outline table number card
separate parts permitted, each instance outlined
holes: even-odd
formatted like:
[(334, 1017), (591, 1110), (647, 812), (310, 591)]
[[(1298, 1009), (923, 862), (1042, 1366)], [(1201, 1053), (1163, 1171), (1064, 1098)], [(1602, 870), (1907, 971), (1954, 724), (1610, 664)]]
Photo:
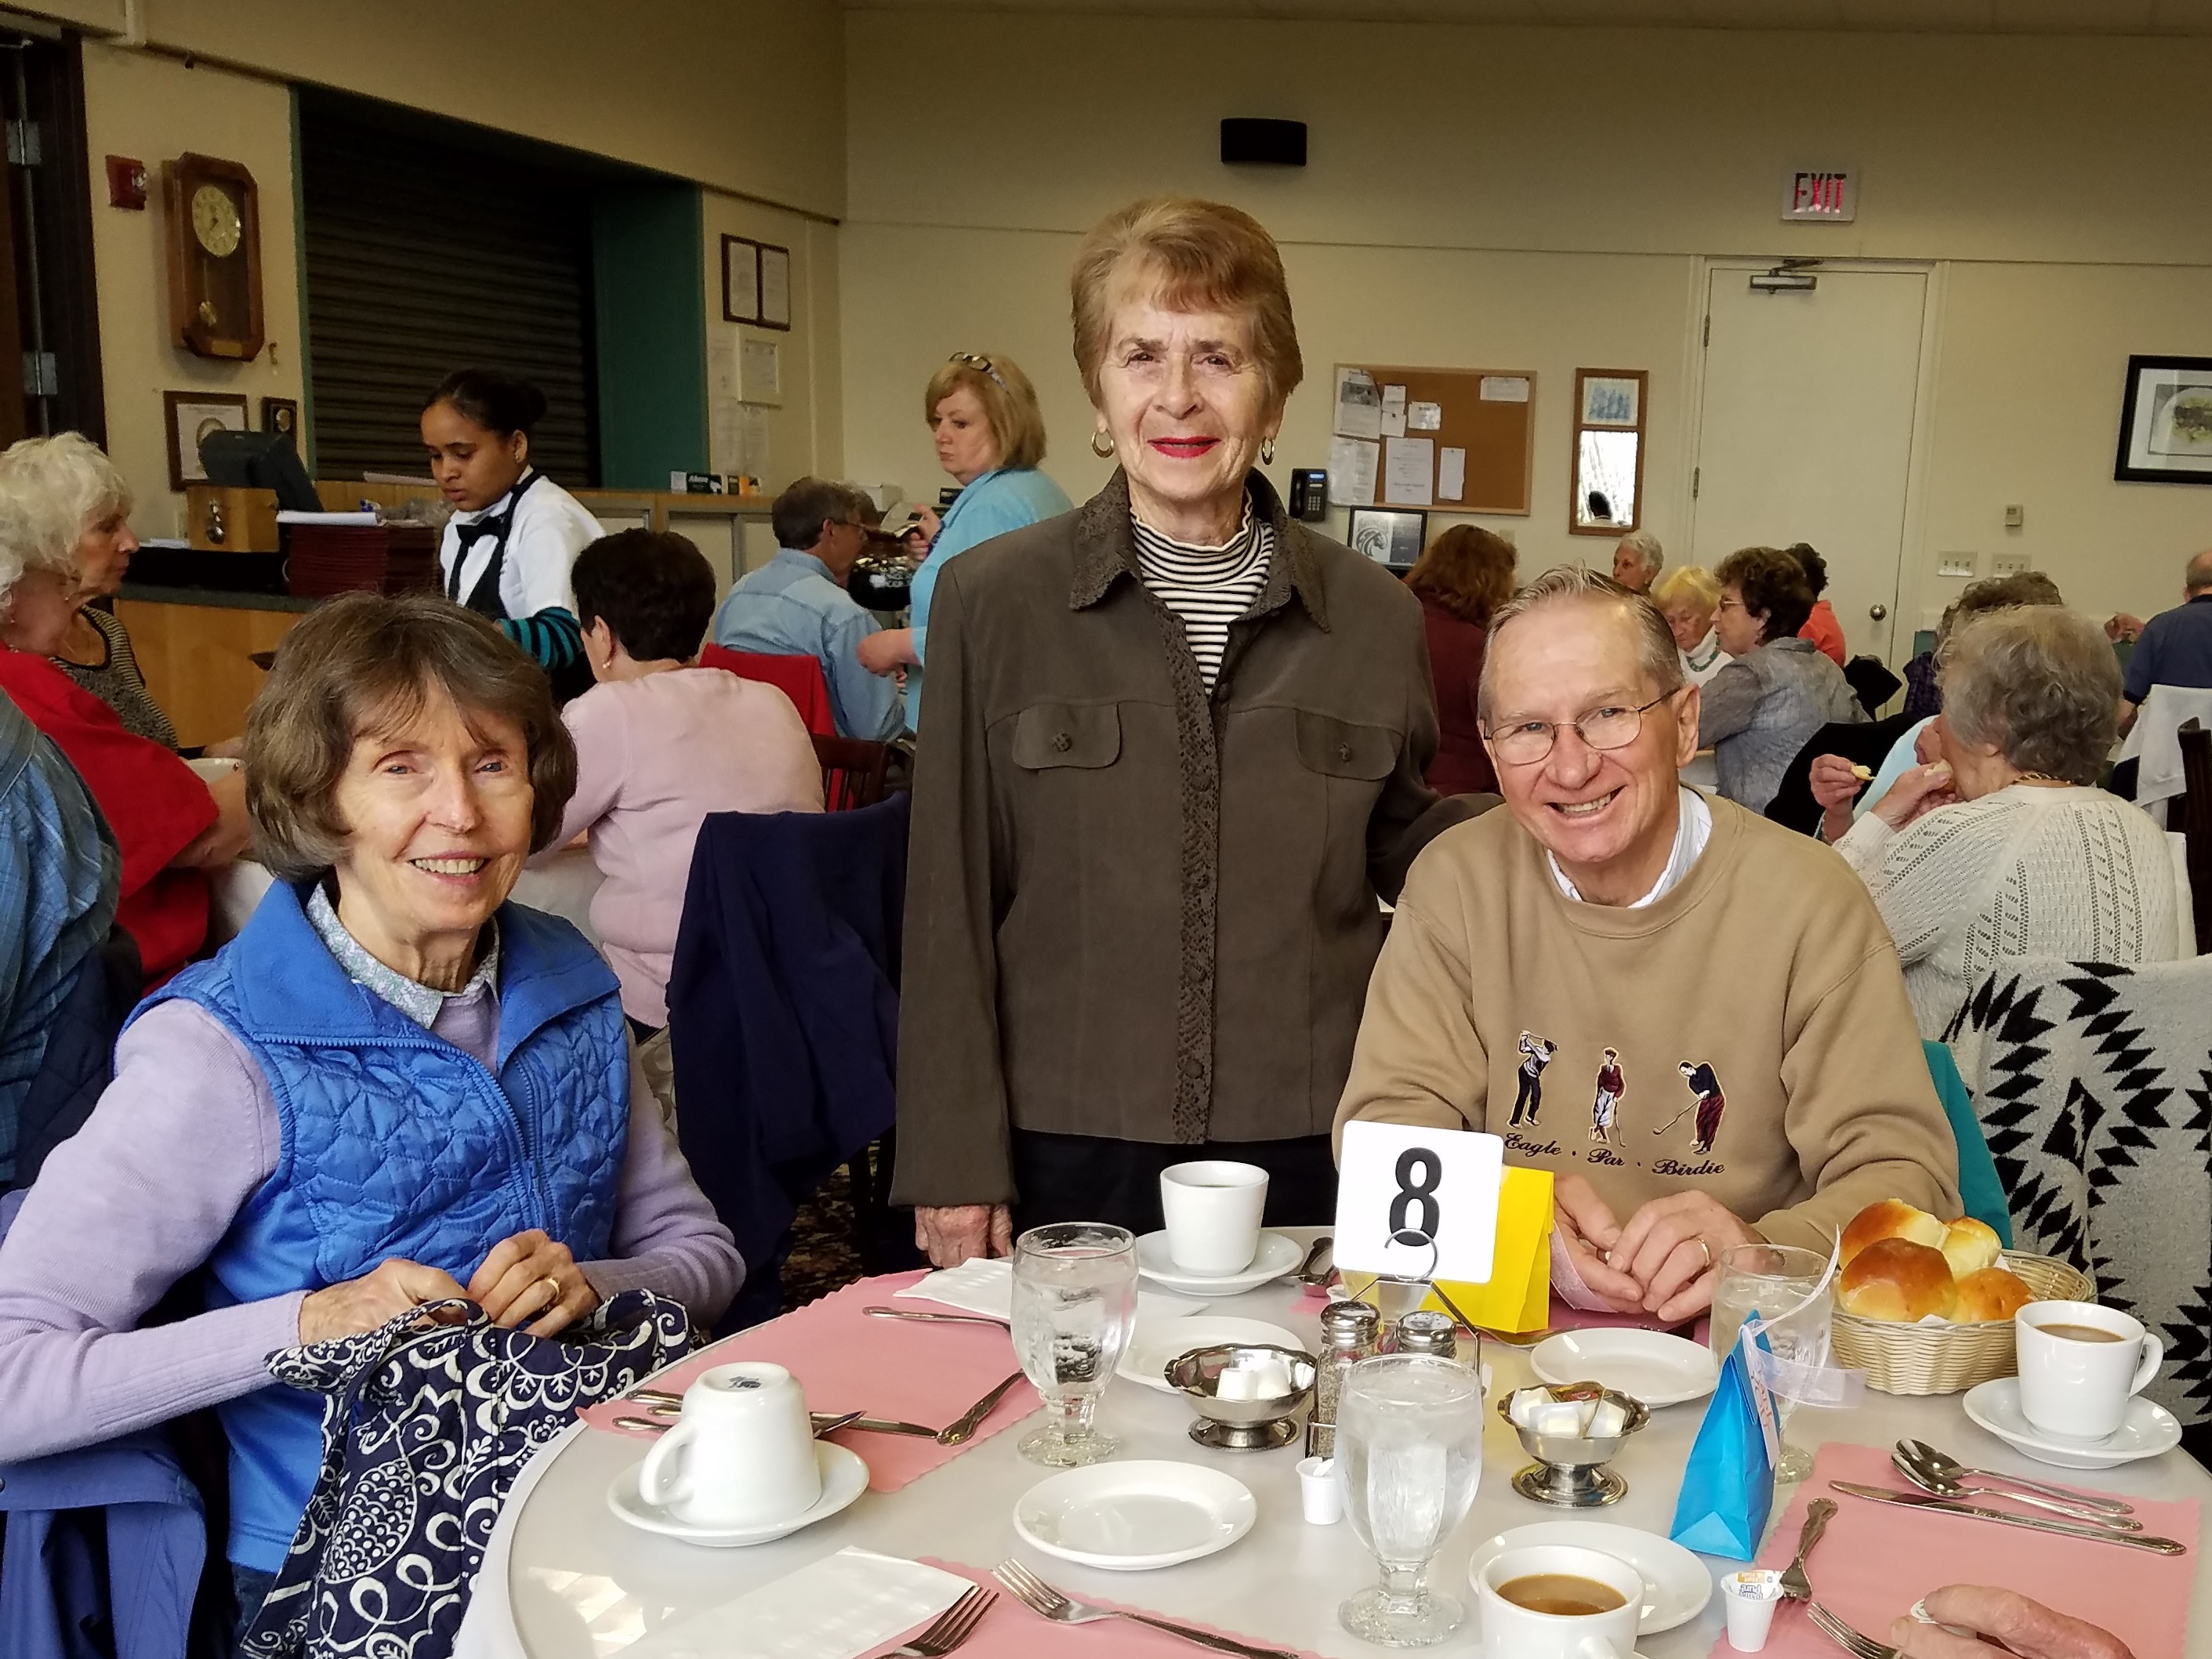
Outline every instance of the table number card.
[(1356, 1120), (1343, 1129), (1334, 1231), (1334, 1259), (1339, 1268), (1401, 1278), (1482, 1285), (1493, 1274), (1504, 1167), (1504, 1141), (1493, 1135)]

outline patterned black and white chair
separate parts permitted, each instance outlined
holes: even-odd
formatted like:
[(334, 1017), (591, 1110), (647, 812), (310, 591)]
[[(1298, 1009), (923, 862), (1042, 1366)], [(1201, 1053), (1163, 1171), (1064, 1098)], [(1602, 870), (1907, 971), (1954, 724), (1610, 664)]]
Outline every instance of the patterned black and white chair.
[(2146, 1392), (2189, 1427), (2212, 1421), (2212, 957), (2135, 967), (2026, 959), (2008, 963), (1974, 991), (1948, 1032), (2005, 1189), (2018, 1248), (2063, 1258), (2094, 1277), (2100, 1301), (2132, 1312), (2165, 1341), (2167, 1362)]

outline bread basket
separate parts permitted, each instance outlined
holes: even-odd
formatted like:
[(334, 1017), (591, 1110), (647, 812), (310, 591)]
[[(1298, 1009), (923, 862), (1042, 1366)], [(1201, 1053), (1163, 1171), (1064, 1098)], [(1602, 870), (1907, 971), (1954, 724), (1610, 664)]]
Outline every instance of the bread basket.
[[(2016, 1371), (2014, 1322), (2011, 1318), (1966, 1324), (1905, 1323), (1871, 1320), (1838, 1310), (1833, 1315), (1833, 1348), (1838, 1364), (1865, 1371), (1869, 1387), (1893, 1395), (1924, 1395), (1957, 1393)], [(2007, 1250), (1999, 1263), (2021, 1278), (2039, 1301), (2094, 1300), (2094, 1284), (2086, 1273), (2054, 1257)]]

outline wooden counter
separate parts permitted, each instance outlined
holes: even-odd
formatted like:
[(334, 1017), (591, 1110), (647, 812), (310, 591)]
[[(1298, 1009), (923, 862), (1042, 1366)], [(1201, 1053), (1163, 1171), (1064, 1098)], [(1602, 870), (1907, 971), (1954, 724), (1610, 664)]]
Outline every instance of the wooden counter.
[(128, 584), (114, 603), (114, 612), (130, 634), (131, 647), (154, 701), (169, 715), (183, 746), (202, 745), (239, 735), (247, 708), (265, 678), (264, 672), (251, 661), (252, 653), (271, 651), (315, 601), (280, 596), (161, 588)]

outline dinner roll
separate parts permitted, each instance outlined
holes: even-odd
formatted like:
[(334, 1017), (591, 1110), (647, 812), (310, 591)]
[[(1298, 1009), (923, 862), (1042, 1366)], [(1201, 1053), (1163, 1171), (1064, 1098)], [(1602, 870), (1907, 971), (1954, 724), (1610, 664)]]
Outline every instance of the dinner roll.
[(1884, 1200), (1867, 1206), (1853, 1218), (1841, 1236), (1840, 1254), (1842, 1264), (1848, 1267), (1863, 1249), (1880, 1240), (1899, 1237), (1940, 1250), (1945, 1239), (1946, 1225), (1935, 1217), (1899, 1200)]
[(1972, 1272), (1957, 1279), (1956, 1306), (1953, 1317), (1960, 1322), (2009, 1320), (2019, 1308), (2035, 1299), (2027, 1283), (2006, 1268), (1995, 1267)]
[(1962, 1280), (1968, 1275), (1998, 1265), (2002, 1245), (1998, 1235), (1987, 1224), (1971, 1217), (1948, 1223), (1939, 1245), (1955, 1279)]
[(1869, 1319), (1912, 1323), (1931, 1315), (1949, 1319), (1956, 1306), (1956, 1286), (1941, 1249), (1900, 1237), (1886, 1237), (1869, 1243), (1840, 1273), (1838, 1304), (1847, 1313)]

